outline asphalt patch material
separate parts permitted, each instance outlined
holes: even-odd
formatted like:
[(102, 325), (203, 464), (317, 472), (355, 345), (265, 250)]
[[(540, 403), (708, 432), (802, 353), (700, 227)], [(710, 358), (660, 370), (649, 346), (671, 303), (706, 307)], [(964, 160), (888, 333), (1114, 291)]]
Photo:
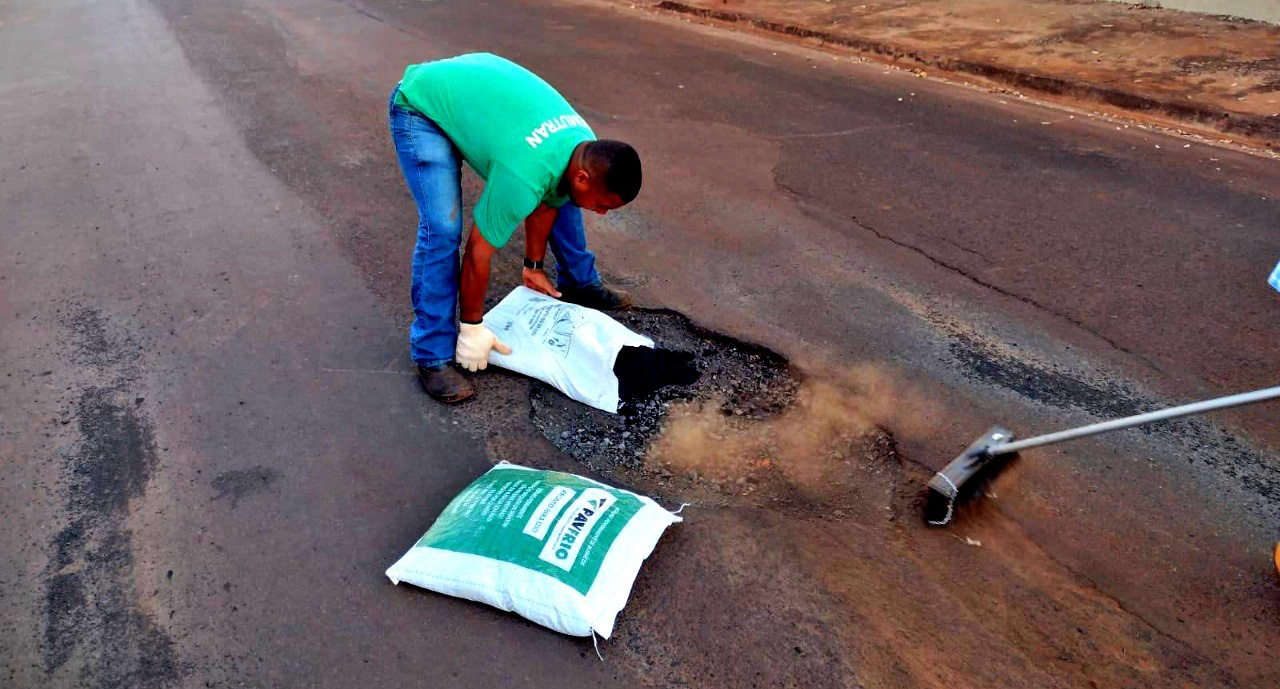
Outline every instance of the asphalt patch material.
[[(1076, 409), (1107, 421), (1192, 402), (1197, 400), (1170, 401), (1143, 394), (1128, 384), (1033, 362), (1000, 352), (997, 348), (978, 339), (958, 332), (951, 332), (949, 347), (951, 353), (971, 378), (1008, 390), (1032, 401), (1065, 410)], [(1212, 416), (1194, 416), (1135, 427), (1118, 433), (1141, 433), (1179, 445), (1189, 451), (1192, 464), (1208, 468), (1218, 478), (1243, 486), (1257, 497), (1251, 508), (1265, 516), (1280, 497), (1280, 470), (1260, 451), (1234, 433), (1211, 422)]]
[(52, 540), (45, 595), (44, 665), (46, 673), (52, 676), (61, 671), (79, 674), (82, 686), (156, 688), (173, 685), (182, 675), (172, 640), (144, 610), (136, 591), (132, 534), (126, 523), (131, 502), (143, 494), (159, 459), (153, 429), (132, 389), (138, 372), (128, 362), (137, 362), (138, 343), (107, 326), (107, 320), (97, 308), (72, 305), (64, 319), (73, 345), (65, 355), (72, 363), (112, 372), (111, 382), (84, 387), (70, 410), (75, 417), (78, 441), (63, 457), (65, 509), (70, 521)]
[(279, 472), (268, 467), (256, 466), (249, 469), (224, 472), (215, 478), (212, 485), (216, 492), (213, 499), (230, 498), (232, 510), (237, 507), (241, 499), (267, 490), (280, 476)]
[(696, 382), (701, 375), (693, 361), (693, 352), (680, 352), (662, 348), (624, 346), (618, 351), (612, 371), (618, 380), (620, 401), (624, 405), (642, 401), (666, 386), (687, 386)]
[(689, 354), (701, 377), (694, 384), (666, 386), (643, 398), (624, 404), (617, 415), (576, 403), (545, 384), (537, 383), (531, 387), (531, 416), (535, 426), (553, 445), (582, 464), (597, 470), (635, 469), (643, 466), (646, 448), (658, 434), (672, 402), (715, 399), (723, 414), (754, 419), (770, 418), (786, 409), (794, 400), (802, 376), (780, 353), (701, 328), (678, 312), (658, 309), (638, 309), (613, 316), (623, 325), (654, 340), (659, 347)]
[(1136, 391), (1126, 384), (1113, 381), (1089, 382), (1078, 374), (1032, 363), (1022, 359), (1000, 353), (996, 348), (977, 339), (960, 333), (950, 333), (949, 349), (951, 353), (972, 378), (1013, 391), (1029, 399), (1057, 407), (1072, 406), (1099, 416), (1120, 417), (1142, 413), (1151, 409), (1151, 401), (1139, 397)]
[(840, 520), (887, 509), (891, 518), (912, 510), (926, 473), (901, 457), (890, 427), (909, 405), (898, 395), (900, 385), (884, 372), (865, 367), (824, 373), (821, 379), (808, 379), (783, 356), (764, 347), (702, 328), (681, 313), (662, 309), (640, 309), (613, 316), (628, 328), (652, 338), (665, 356), (623, 363), (635, 377), (644, 363), (656, 366), (646, 383), (672, 382), (642, 397), (624, 402), (616, 416), (572, 401), (551, 387), (533, 380), (530, 386), (530, 416), (535, 426), (554, 447), (591, 470), (613, 475), (672, 502), (692, 501), (702, 505), (763, 507), (783, 515)]

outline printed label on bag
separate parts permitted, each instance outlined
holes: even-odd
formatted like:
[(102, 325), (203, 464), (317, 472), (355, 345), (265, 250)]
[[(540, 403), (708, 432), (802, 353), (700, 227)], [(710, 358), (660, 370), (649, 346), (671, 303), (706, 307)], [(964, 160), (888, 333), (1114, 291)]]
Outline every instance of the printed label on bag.
[(606, 555), (625, 526), (645, 505), (635, 494), (609, 488), (571, 474), (498, 467), (483, 475), (455, 497), (428, 532), (415, 544), (415, 548), (426, 547), (471, 554), (507, 562), (551, 576), (581, 593), (588, 593)]
[(498, 334), (507, 334), (519, 323), (524, 331), (535, 341), (545, 345), (547, 351), (557, 354), (563, 358), (567, 358), (574, 343), (575, 332), (587, 321), (587, 314), (579, 307), (563, 303), (549, 297), (539, 295), (532, 298), (512, 316), (501, 322), (496, 322), (491, 325)]
[(562, 486), (555, 486), (535, 509), (523, 531), (527, 535), (542, 540), (550, 526), (555, 522), (555, 518), (564, 506), (576, 493), (572, 489)]
[(593, 529), (616, 499), (607, 491), (596, 488), (589, 488), (573, 503), (557, 525), (552, 538), (547, 541), (540, 555), (540, 559), (567, 571), (571, 569), (580, 551)]

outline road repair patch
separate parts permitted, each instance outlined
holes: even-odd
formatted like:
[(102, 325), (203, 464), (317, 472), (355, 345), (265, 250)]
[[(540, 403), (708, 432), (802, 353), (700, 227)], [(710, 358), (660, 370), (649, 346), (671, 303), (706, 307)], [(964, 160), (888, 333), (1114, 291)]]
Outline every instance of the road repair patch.
[(768, 418), (792, 405), (802, 377), (784, 357), (768, 349), (702, 329), (681, 314), (665, 310), (641, 309), (613, 316), (629, 329), (652, 338), (659, 347), (691, 353), (702, 376), (691, 386), (669, 386), (636, 403), (625, 405), (616, 416), (569, 400), (550, 387), (538, 383), (531, 389), (533, 423), (557, 448), (594, 470), (635, 469), (644, 466), (645, 451), (659, 432), (673, 402), (714, 399), (723, 414), (753, 419)]

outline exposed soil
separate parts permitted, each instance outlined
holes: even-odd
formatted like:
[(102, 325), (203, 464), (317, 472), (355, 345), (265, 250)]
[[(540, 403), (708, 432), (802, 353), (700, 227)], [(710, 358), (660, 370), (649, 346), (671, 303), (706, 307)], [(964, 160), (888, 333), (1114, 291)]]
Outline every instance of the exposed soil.
[(794, 0), (665, 0), (653, 5), (659, 9), (849, 49), (894, 63), (994, 81), (1018, 89), (1093, 103), (1135, 113), (1146, 119), (1204, 127), (1274, 148), (1280, 140), (1280, 102), (1275, 97), (1278, 64), (1273, 55), (1280, 27), (1261, 22), (1113, 3), (1051, 0), (933, 0), (909, 2), (898, 0), (828, 0), (824, 2), (798, 2)]

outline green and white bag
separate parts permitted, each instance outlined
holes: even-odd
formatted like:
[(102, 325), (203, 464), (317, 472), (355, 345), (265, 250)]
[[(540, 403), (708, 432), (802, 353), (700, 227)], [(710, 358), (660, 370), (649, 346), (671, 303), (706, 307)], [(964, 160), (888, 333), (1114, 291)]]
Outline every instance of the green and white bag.
[(404, 556), (385, 572), (395, 585), (402, 581), (437, 592), (486, 603), (569, 635), (610, 637), (616, 616), (624, 606), (640, 567), (668, 526), (682, 520), (649, 498), (572, 474), (531, 469), (501, 462), (457, 495), (427, 532)]

